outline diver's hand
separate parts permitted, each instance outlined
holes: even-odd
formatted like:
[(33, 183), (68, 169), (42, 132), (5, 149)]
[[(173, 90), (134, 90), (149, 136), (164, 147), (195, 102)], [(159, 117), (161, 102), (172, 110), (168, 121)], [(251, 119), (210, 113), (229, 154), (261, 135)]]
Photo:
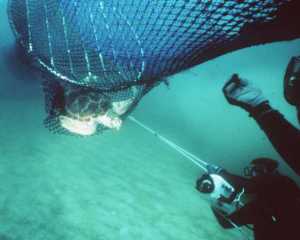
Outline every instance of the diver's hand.
[(268, 102), (263, 96), (261, 90), (251, 86), (250, 85), (247, 81), (242, 79), (236, 74), (234, 74), (229, 81), (226, 82), (223, 88), (223, 92), (225, 97), (230, 104), (238, 106), (248, 111), (250, 111), (254, 108), (263, 103)]
[(209, 174), (219, 174), (223, 169), (220, 167), (216, 165), (210, 164), (209, 165), (208, 164), (206, 168), (208, 173)]

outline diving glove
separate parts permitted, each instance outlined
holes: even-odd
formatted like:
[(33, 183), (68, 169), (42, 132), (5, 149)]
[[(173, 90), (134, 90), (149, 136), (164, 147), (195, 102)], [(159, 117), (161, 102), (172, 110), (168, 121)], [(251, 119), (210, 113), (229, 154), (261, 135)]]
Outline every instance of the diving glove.
[(223, 88), (223, 92), (225, 97), (230, 104), (238, 106), (244, 109), (249, 112), (250, 112), (255, 108), (261, 104), (264, 103), (268, 103), (267, 99), (263, 97), (261, 90), (251, 86), (246, 80), (242, 79), (236, 74), (234, 74), (229, 81), (226, 82)]

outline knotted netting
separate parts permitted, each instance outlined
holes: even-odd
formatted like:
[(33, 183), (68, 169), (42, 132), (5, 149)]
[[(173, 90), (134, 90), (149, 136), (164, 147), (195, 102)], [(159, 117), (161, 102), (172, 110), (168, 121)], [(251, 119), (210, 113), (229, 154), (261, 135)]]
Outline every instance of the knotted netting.
[(39, 67), (49, 74), (48, 81), (54, 81), (65, 82), (109, 93), (111, 96), (125, 98), (129, 88), (136, 86), (134, 106), (146, 92), (165, 77), (228, 52), (241, 48), (257, 44), (283, 40), (288, 40), (300, 37), (300, 0), (295, 0), (9, 0), (8, 11), (11, 24), (17, 38), (25, 49), (27, 53)]

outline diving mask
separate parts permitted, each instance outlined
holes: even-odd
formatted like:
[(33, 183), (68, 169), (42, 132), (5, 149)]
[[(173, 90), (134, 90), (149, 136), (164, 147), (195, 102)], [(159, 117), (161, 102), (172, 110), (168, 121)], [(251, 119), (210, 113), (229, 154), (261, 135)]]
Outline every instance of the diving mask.
[(300, 56), (296, 56), (298, 57), (292, 57), (287, 67), (284, 79), (284, 96), (287, 102), (293, 105), (299, 106), (300, 104)]

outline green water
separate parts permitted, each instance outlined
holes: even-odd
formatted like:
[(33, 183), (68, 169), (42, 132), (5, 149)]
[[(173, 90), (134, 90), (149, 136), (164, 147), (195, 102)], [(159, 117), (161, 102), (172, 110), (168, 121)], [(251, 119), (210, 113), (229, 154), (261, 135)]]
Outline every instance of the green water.
[[(6, 1), (0, 1), (0, 40), (0, 111), (0, 240), (37, 240), (41, 239), (62, 240), (113, 240), (118, 239), (127, 240), (169, 240), (244, 239), (242, 234), (236, 230), (223, 230), (216, 222), (210, 210), (208, 200), (194, 189), (195, 180), (201, 173), (201, 169), (162, 142), (158, 138), (128, 120), (119, 132), (106, 132), (104, 135), (83, 139), (54, 135), (43, 127), (44, 109), (43, 94), (39, 82), (39, 76), (17, 61), (14, 51), (14, 41), (8, 25), (5, 10)], [(170, 78), (170, 90), (162, 85), (146, 96), (133, 114), (138, 119), (168, 138), (204, 160), (221, 166), (239, 175), (242, 169), (251, 159), (261, 156), (268, 156), (281, 161), (281, 170), (298, 180), (293, 173), (281, 160), (254, 121), (241, 109), (228, 105), (221, 92), (222, 86), (232, 73), (237, 72), (250, 80), (260, 87), (273, 106), (281, 111), (291, 122), (296, 123), (295, 110), (285, 103), (282, 94), (282, 79), (286, 65), (290, 56), (300, 54), (300, 40), (249, 48), (223, 56)]]

